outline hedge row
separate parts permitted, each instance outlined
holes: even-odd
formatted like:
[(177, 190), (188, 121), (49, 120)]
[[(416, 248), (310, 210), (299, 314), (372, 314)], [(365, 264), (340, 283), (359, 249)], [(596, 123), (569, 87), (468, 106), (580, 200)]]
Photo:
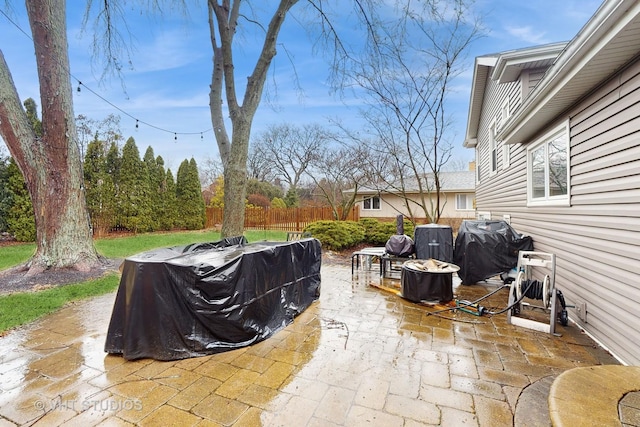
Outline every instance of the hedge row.
[[(331, 250), (338, 251), (356, 246), (360, 244), (365, 244), (373, 246), (384, 246), (391, 236), (396, 233), (396, 222), (381, 222), (372, 218), (362, 218), (358, 222), (352, 221), (319, 221), (309, 224), (304, 230), (320, 241), (324, 248)], [(404, 233), (413, 239), (414, 228), (413, 224), (405, 218), (404, 223)]]

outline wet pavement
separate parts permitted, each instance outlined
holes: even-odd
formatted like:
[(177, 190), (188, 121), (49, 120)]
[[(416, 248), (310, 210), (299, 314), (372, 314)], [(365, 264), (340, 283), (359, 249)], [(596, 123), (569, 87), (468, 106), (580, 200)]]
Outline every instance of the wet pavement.
[[(26, 327), (20, 328), (0, 339), (0, 427), (19, 425), (121, 426), (132, 425), (155, 426), (416, 426), (420, 425), (473, 426), (550, 425), (546, 397), (554, 377), (574, 367), (619, 363), (572, 324), (566, 327), (557, 324), (558, 337), (508, 324), (506, 314), (477, 316), (463, 312), (429, 315), (435, 309), (404, 300), (393, 292), (400, 280), (380, 279), (377, 267), (351, 275), (351, 265), (326, 265), (322, 266), (322, 296), (290, 325), (258, 345), (214, 355), (169, 362), (148, 360), (126, 361), (121, 356), (104, 354), (103, 349), (115, 293), (73, 304)], [(459, 299), (473, 300), (497, 288), (493, 285), (456, 286), (453, 291)], [(508, 291), (504, 289), (482, 302), (485, 307), (505, 307)]]

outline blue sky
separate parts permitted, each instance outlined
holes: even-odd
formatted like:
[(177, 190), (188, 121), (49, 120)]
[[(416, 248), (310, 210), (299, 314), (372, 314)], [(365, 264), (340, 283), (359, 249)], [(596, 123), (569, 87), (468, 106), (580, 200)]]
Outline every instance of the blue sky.
[[(206, 10), (202, 1), (191, 9), (188, 18), (178, 13), (160, 18), (130, 13), (129, 25), (135, 45), (131, 66), (124, 69), (124, 81), (114, 78), (100, 82), (100, 68), (91, 64), (91, 30), (81, 31), (81, 22), (86, 2), (77, 0), (68, 0), (68, 26), (72, 84), (75, 89), (79, 78), (83, 85), (81, 92), (74, 91), (74, 112), (98, 120), (117, 113), (121, 118), (121, 128), (125, 137), (133, 136), (142, 155), (150, 144), (175, 173), (181, 161), (193, 157), (200, 163), (206, 158), (218, 159), (217, 148), (211, 129), (208, 94), (212, 65)], [(464, 137), (474, 58), (479, 55), (572, 39), (601, 4), (601, 0), (477, 0), (474, 7), (482, 16), (488, 35), (472, 44), (466, 63), (466, 70), (456, 81), (447, 107), (455, 121), (451, 137), (455, 142), (455, 157), (464, 163), (473, 160), (473, 151), (462, 148)], [(270, 125), (284, 122), (300, 124), (311, 123), (328, 124), (330, 118), (338, 117), (357, 128), (357, 99), (342, 99), (332, 94), (327, 83), (328, 67), (326, 60), (313, 51), (304, 31), (294, 19), (287, 19), (279, 41), (286, 46), (288, 56), (281, 48), (273, 63), (264, 97), (255, 119), (252, 134), (256, 135)], [(0, 48), (5, 56), (22, 101), (31, 96), (40, 105), (32, 42), (21, 30), (30, 33), (23, 2), (14, 2), (13, 11), (8, 14), (16, 25), (0, 14)], [(243, 33), (242, 38), (245, 45), (236, 57), (241, 58), (259, 44), (259, 40)], [(301, 93), (292, 82), (296, 75), (300, 79)], [(236, 69), (244, 71), (242, 61), (238, 61)], [(99, 94), (95, 96), (87, 88)]]

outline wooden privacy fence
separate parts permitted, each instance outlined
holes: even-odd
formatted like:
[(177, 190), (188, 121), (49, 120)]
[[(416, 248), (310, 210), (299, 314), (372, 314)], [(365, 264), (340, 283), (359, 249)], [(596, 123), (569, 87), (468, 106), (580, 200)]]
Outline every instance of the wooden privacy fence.
[[(309, 223), (322, 220), (334, 220), (332, 209), (328, 207), (277, 208), (247, 207), (245, 213), (245, 229), (275, 230), (290, 231), (302, 231)], [(222, 224), (223, 216), (223, 208), (206, 207), (206, 228), (214, 228), (218, 227)], [(346, 220), (358, 221), (360, 219), (358, 206), (354, 206), (350, 211)]]

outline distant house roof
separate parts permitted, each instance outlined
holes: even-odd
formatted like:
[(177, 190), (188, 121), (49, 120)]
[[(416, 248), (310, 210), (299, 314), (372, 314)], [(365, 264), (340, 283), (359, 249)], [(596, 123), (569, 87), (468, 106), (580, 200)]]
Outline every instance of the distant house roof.
[(568, 44), (560, 43), (476, 57), (464, 147), (475, 147), (485, 89), (489, 78), (501, 83), (514, 80), (521, 69), (538, 67), (551, 64), (540, 81), (523, 101), (522, 105), (504, 124), (496, 138), (508, 144), (528, 141), (545, 125), (553, 121), (587, 93), (634, 58), (640, 50), (640, 3), (636, 0), (606, 0), (578, 34)]
[[(454, 172), (440, 172), (439, 176), (442, 192), (475, 192), (475, 171), (456, 171)], [(417, 180), (415, 178), (405, 180), (404, 187), (406, 193), (418, 193), (419, 191)], [(372, 187), (368, 187), (360, 187), (357, 192), (359, 194), (376, 194), (380, 192), (380, 190)], [(429, 186), (433, 187), (433, 175), (428, 173)], [(396, 193), (397, 191), (390, 189), (384, 192)], [(355, 190), (351, 189), (344, 192), (346, 193), (351, 193)]]

